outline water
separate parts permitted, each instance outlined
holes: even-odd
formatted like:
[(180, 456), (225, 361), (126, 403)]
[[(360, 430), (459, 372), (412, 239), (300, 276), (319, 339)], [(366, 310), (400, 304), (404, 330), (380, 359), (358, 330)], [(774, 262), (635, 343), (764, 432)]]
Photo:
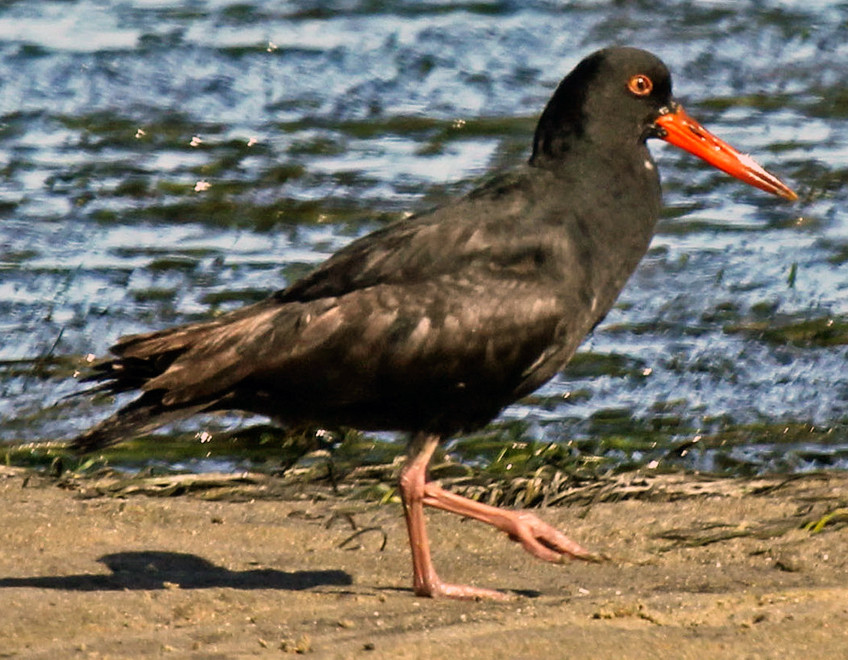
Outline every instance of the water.
[[(640, 46), (661, 55), (675, 75), (675, 92), (695, 118), (797, 187), (802, 202), (787, 206), (662, 143), (652, 146), (662, 171), (667, 209), (653, 247), (603, 326), (582, 347), (596, 357), (558, 377), (530, 399), (505, 411), (504, 420), (524, 420), (528, 438), (589, 443), (584, 450), (617, 455), (595, 437), (634, 437), (627, 461), (652, 461), (679, 443), (702, 438), (685, 460), (698, 469), (803, 470), (848, 465), (848, 376), (845, 369), (848, 313), (848, 224), (845, 214), (848, 132), (848, 20), (843, 6), (822, 2), (581, 2), (341, 2), (328, 9), (319, 2), (162, 0), (118, 1), (3, 2), (0, 17), (0, 443), (14, 443), (70, 437), (104, 415), (109, 403), (62, 398), (79, 388), (72, 375), (87, 354), (102, 354), (119, 335), (197, 319), (257, 299), (303, 273), (357, 235), (463, 191), (485, 172), (526, 159), (534, 121), (559, 79), (588, 52), (614, 42)], [(241, 423), (229, 417), (212, 425)]]

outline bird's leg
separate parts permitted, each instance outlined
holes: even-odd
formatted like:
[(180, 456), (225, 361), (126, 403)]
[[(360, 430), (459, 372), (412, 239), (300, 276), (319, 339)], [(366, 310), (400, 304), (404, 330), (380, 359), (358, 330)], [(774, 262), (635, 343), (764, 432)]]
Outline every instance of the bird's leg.
[(425, 499), (432, 498), (427, 493), (430, 484), (426, 484), (426, 469), (439, 440), (438, 436), (421, 433), (415, 436), (409, 446), (407, 462), (400, 474), (399, 484), (409, 536), (412, 556), (414, 582), (413, 587), (414, 595), (432, 597), (447, 597), (461, 599), (508, 599), (507, 595), (497, 591), (469, 586), (445, 583), (438, 577), (432, 562), (423, 509)]
[(477, 502), (442, 489), (436, 482), (424, 483), (423, 504), (478, 520), (491, 525), (504, 532), (513, 540), (521, 543), (526, 551), (542, 560), (559, 563), (570, 558), (598, 561), (603, 557), (585, 549), (533, 514), (528, 512), (507, 510)]

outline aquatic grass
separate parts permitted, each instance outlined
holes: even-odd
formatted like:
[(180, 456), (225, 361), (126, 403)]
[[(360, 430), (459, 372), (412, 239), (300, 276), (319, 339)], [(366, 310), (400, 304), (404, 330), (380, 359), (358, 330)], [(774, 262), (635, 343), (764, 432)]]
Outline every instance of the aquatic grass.
[(6, 464), (45, 470), (60, 460), (64, 471), (77, 476), (89, 471), (106, 467), (130, 473), (141, 471), (146, 474), (181, 474), (187, 472), (203, 472), (203, 461), (211, 461), (213, 465), (241, 466), (252, 471), (282, 475), (295, 468), (301, 480), (342, 479), (352, 471), (369, 466), (389, 466), (406, 453), (403, 444), (365, 435), (352, 429), (344, 429), (334, 432), (313, 428), (286, 430), (266, 424), (257, 424), (229, 432), (174, 432), (140, 436), (103, 449), (90, 456), (72, 454), (63, 442), (12, 443), (4, 447)]
[(349, 150), (345, 140), (334, 135), (333, 137), (322, 134), (302, 139), (294, 139), (286, 149), (286, 153), (292, 156), (332, 156), (344, 154)]
[[(138, 125), (134, 119), (109, 111), (101, 111), (92, 113), (72, 115), (52, 115), (50, 118), (68, 129), (98, 135), (134, 135)], [(177, 120), (174, 116), (171, 121), (171, 126)]]
[[(495, 422), (477, 434), (452, 440), (446, 451), (459, 463), (473, 466), (480, 470), (481, 475), (489, 477), (524, 476), (543, 467), (549, 467), (570, 474), (587, 477), (634, 466), (633, 457), (639, 453), (664, 451), (673, 446), (670, 433), (653, 429), (651, 424), (636, 420), (621, 411), (615, 411), (619, 416), (612, 425), (608, 417), (599, 422), (590, 423), (589, 427), (555, 440), (539, 440), (525, 421)], [(546, 438), (567, 433), (567, 425), (551, 423), (557, 430), (554, 434), (545, 433)]]
[[(626, 322), (604, 325), (601, 331), (612, 336), (625, 334), (644, 335), (654, 335), (670, 334), (688, 337), (698, 337), (712, 333), (713, 329), (710, 325), (682, 324), (678, 322), (657, 320), (645, 322)], [(759, 285), (751, 288), (759, 288)]]
[(200, 262), (196, 259), (185, 255), (170, 255), (166, 256), (157, 257), (149, 262), (146, 266), (153, 274), (172, 271), (176, 271), (184, 273), (192, 273), (200, 266)]
[(336, 223), (343, 224), (362, 220), (365, 213), (360, 203), (348, 199), (328, 198), (320, 200), (302, 200), (283, 196), (267, 204), (257, 203), (221, 194), (207, 195), (193, 195), (193, 184), (179, 184), (169, 183), (165, 187), (179, 197), (187, 197), (181, 201), (169, 201), (159, 204), (128, 209), (119, 215), (105, 208), (91, 214), (93, 219), (110, 224), (119, 221), (126, 223), (165, 222), (176, 224), (194, 223), (225, 228), (248, 228), (260, 232), (267, 232), (285, 225), (290, 226)]
[[(54, 472), (56, 467), (63, 464), (69, 455), (65, 448), (63, 443), (41, 442), (37, 443), (29, 443), (5, 445), (2, 449), (5, 466), (24, 467), (46, 473), (53, 465)], [(87, 461), (76, 461), (70, 460), (75, 469)], [(90, 465), (86, 465), (86, 469), (90, 469)]]
[[(47, 176), (45, 182), (47, 189), (54, 192), (70, 192), (96, 187), (98, 196), (114, 197), (125, 192), (131, 196), (147, 196), (151, 189), (149, 183), (142, 183), (150, 179), (151, 173), (134, 161), (129, 159), (123, 160), (115, 160), (69, 165)], [(118, 181), (112, 189), (103, 182)]]
[(251, 304), (266, 299), (270, 294), (272, 290), (266, 289), (244, 288), (246, 289), (237, 289), (206, 292), (201, 296), (200, 301), (204, 304), (210, 306), (213, 310), (223, 305), (234, 303), (241, 305)]
[(804, 182), (804, 188), (802, 192), (803, 202), (808, 203), (838, 197), (843, 192), (848, 181), (848, 168), (830, 166), (817, 160), (806, 160), (796, 163), (792, 163), (793, 170), (792, 175), (793, 179)]
[(751, 305), (750, 311), (753, 316), (760, 319), (772, 319), (780, 306), (780, 300), (762, 300)]
[[(848, 423), (824, 428), (802, 422), (761, 423), (723, 427), (711, 434), (695, 435), (692, 429), (655, 430), (656, 420), (631, 420), (630, 430), (596, 431), (589, 437), (543, 441), (526, 421), (493, 423), (474, 435), (458, 438), (437, 450), (430, 477), (461, 485), (462, 492), (474, 491), (476, 498), (530, 506), (577, 483), (596, 481), (644, 467), (649, 460), (648, 470), (678, 470), (710, 454), (714, 473), (751, 476), (763, 473), (762, 463), (733, 453), (736, 447), (785, 445), (795, 451), (826, 445), (829, 437), (846, 434)], [(218, 471), (222, 465), (283, 477), (286, 482), (341, 484), (345, 479), (358, 496), (385, 501), (396, 500), (395, 483), (406, 446), (390, 438), (373, 436), (349, 429), (333, 431), (311, 428), (288, 431), (261, 423), (231, 432), (167, 433), (140, 437), (82, 458), (69, 453), (63, 443), (24, 443), (5, 447), (6, 464), (28, 467), (49, 476), (63, 474), (72, 479), (98, 474), (103, 469), (141, 475), (203, 473), (205, 460)], [(667, 402), (671, 410), (681, 406), (682, 402)]]
[(813, 520), (806, 523), (803, 528), (812, 534), (816, 534), (821, 532), (827, 527), (832, 525), (848, 523), (848, 508), (841, 507), (833, 510), (825, 514), (817, 520)]
[(142, 199), (151, 196), (154, 190), (154, 186), (150, 180), (149, 175), (136, 175), (132, 174), (122, 178), (111, 192), (111, 196), (116, 197), (127, 197), (137, 199)]
[(179, 260), (196, 261), (204, 258), (217, 256), (221, 254), (219, 250), (212, 248), (198, 247), (164, 246), (145, 245), (141, 246), (123, 245), (110, 248), (109, 253), (117, 257), (131, 259), (137, 257), (149, 257), (154, 260), (161, 258), (167, 260), (173, 258)]
[(705, 312), (701, 315), (700, 320), (705, 323), (712, 324), (734, 321), (740, 318), (741, 314), (741, 307), (739, 303), (731, 300), (717, 303), (711, 310)]
[(644, 378), (646, 374), (646, 361), (619, 353), (608, 353), (604, 354), (587, 351), (580, 351), (574, 355), (568, 364), (561, 372), (564, 377), (572, 379), (580, 379), (607, 376), (615, 378)]
[(21, 250), (4, 250), (0, 255), (0, 269), (5, 268), (15, 268), (27, 261), (36, 258), (41, 254), (38, 251), (30, 249), (23, 249)]
[(204, 142), (195, 142), (192, 146), (192, 138), (200, 133), (206, 136), (227, 134), (229, 127), (224, 124), (206, 121), (200, 122), (172, 109), (164, 113), (158, 110), (148, 113), (142, 118), (133, 117), (106, 110), (75, 115), (51, 115), (49, 119), (70, 130), (78, 132), (82, 142), (74, 147), (90, 151), (99, 151), (104, 149), (125, 148), (135, 152), (154, 148), (158, 151), (166, 149), (208, 149)]
[(827, 119), (844, 119), (848, 118), (848, 92), (842, 84), (820, 89), (815, 101), (809, 104), (806, 110), (811, 116)]
[(82, 361), (82, 357), (77, 355), (58, 354), (52, 353), (37, 357), (0, 360), (0, 380), (4, 381), (22, 377), (33, 377), (43, 380), (63, 380), (73, 376), (77, 371)]
[(742, 94), (730, 96), (717, 96), (698, 99), (698, 105), (700, 109), (722, 112), (735, 108), (749, 108), (764, 112), (771, 112), (782, 111), (791, 107), (802, 109), (804, 104), (799, 101), (796, 95), (770, 92), (764, 93)]
[(713, 220), (702, 217), (695, 217), (686, 214), (699, 210), (692, 207), (678, 217), (668, 217), (658, 226), (657, 235), (672, 236), (680, 237), (705, 233), (714, 234), (746, 234), (766, 230), (766, 225), (757, 225), (749, 223), (729, 222), (725, 220), (717, 219)]
[[(484, 138), (517, 136), (523, 138), (525, 150), (527, 141), (535, 129), (536, 116), (493, 117), (479, 117), (455, 119), (443, 119), (425, 116), (407, 115), (390, 115), (359, 120), (337, 121), (325, 119), (319, 117), (279, 123), (275, 126), (281, 133), (297, 133), (315, 130), (329, 131), (341, 137), (333, 141), (337, 144), (340, 139), (348, 138), (362, 140), (396, 136), (411, 137), (417, 140), (428, 139), (431, 143)], [(296, 152), (304, 153), (296, 141), (294, 148)], [(318, 145), (322, 144), (319, 137)]]
[(728, 448), (752, 445), (763, 446), (805, 445), (810, 446), (819, 445), (825, 447), (830, 444), (835, 437), (844, 437), (848, 429), (846, 422), (834, 423), (822, 426), (805, 421), (765, 421), (746, 424), (729, 425), (723, 424), (721, 429), (711, 433), (706, 433), (699, 438), (699, 448)]
[(177, 294), (177, 290), (173, 288), (159, 287), (148, 287), (150, 288), (132, 290), (131, 295), (134, 300), (139, 303), (169, 303), (173, 302)]
[(836, 241), (824, 239), (819, 239), (816, 244), (816, 248), (825, 253), (829, 253), (826, 258), (827, 262), (833, 265), (838, 266), (845, 264), (848, 260), (848, 242)]
[(60, 457), (65, 463), (66, 469), (72, 472), (85, 471), (93, 465), (119, 467), (125, 470), (137, 470), (154, 466), (157, 471), (184, 472), (185, 468), (179, 469), (167, 466), (184, 465), (210, 458), (221, 461), (238, 463), (244, 461), (261, 465), (270, 462), (276, 466), (294, 462), (313, 446), (306, 444), (303, 434), (291, 434), (281, 438), (279, 429), (269, 430), (265, 427), (248, 428), (240, 434), (171, 433), (137, 437), (99, 451), (91, 456), (79, 456), (70, 452), (64, 443), (32, 443), (12, 444), (5, 447), (7, 462), (13, 465), (44, 468)]
[(754, 319), (725, 325), (723, 331), (727, 334), (741, 334), (754, 339), (777, 345), (789, 345), (808, 348), (818, 348), (848, 344), (848, 320), (839, 317), (825, 316), (812, 318), (795, 315), (780, 315), (767, 319)]
[[(555, 410), (560, 408), (564, 404), (574, 404), (591, 400), (593, 396), (592, 390), (588, 388), (575, 388), (564, 392), (551, 395), (530, 394), (516, 402), (521, 405), (532, 406), (547, 410)], [(563, 418), (563, 422), (576, 421)]]

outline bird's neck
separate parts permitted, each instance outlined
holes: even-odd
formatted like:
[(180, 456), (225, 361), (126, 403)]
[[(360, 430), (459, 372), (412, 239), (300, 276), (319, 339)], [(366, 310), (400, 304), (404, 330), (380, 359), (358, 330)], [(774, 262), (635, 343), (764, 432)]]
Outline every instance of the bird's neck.
[[(561, 230), (568, 235), (568, 244), (577, 252), (570, 257), (563, 255), (566, 260), (577, 258), (583, 273), (582, 281), (586, 288), (585, 295), (598, 302), (593, 306), (599, 318), (605, 314), (647, 250), (660, 212), (661, 198), (657, 170), (646, 146), (642, 143), (637, 147), (617, 151), (601, 150), (573, 151), (568, 158), (555, 163), (546, 163), (547, 188), (551, 196), (551, 218), (561, 218)], [(574, 269), (575, 263), (564, 263), (564, 267)]]

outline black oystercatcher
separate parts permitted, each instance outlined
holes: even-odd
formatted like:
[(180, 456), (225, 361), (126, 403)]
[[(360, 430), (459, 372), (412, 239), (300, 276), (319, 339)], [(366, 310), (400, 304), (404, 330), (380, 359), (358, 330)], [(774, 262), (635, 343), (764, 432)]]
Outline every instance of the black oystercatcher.
[(709, 133), (686, 114), (672, 96), (670, 73), (658, 58), (642, 50), (615, 47), (589, 55), (562, 81), (539, 119), (528, 164), (496, 177), (454, 202), (388, 226), (355, 241), (304, 278), (264, 300), (210, 321), (121, 338), (111, 350), (115, 357), (98, 364), (89, 380), (102, 381), (99, 390), (116, 393), (139, 389), (141, 396), (72, 442), (76, 450), (91, 451), (202, 411), (239, 410), (265, 415), (284, 423), (410, 431), (409, 457), (399, 479), (412, 553), (415, 595), (458, 598), (503, 597), (502, 592), (442, 582), (432, 564), (424, 518), (425, 504), (492, 524), (535, 556), (551, 562), (594, 556), (531, 513), (502, 510), (457, 496), (426, 480), (426, 467), (440, 439), (484, 425), (513, 401), (533, 391), (564, 367), (586, 334), (603, 319), (648, 247), (661, 206), (659, 178), (645, 140), (655, 137), (673, 143), (747, 183), (792, 201), (796, 193), (751, 160)]

